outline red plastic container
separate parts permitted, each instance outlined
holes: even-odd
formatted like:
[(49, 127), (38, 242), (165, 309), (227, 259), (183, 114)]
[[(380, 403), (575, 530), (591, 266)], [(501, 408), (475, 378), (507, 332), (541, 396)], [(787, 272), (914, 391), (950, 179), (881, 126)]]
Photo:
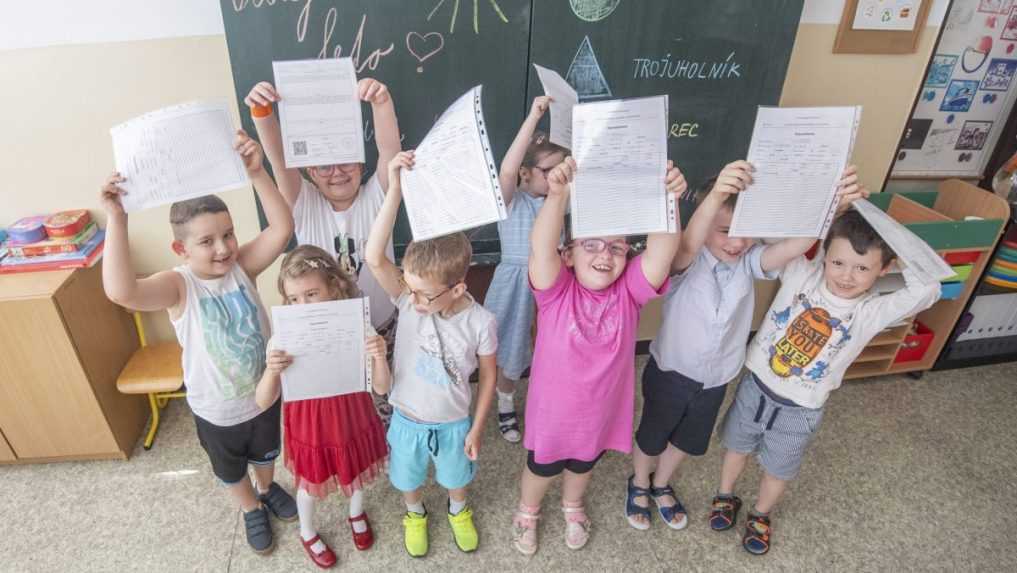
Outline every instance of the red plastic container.
[(897, 363), (917, 361), (922, 359), (931, 344), (935, 333), (919, 321), (915, 321), (915, 328), (917, 332), (906, 336), (893, 362)]
[(55, 213), (47, 218), (44, 223), (48, 236), (52, 238), (69, 237), (73, 237), (85, 228), (91, 220), (90, 214), (87, 210), (81, 209)]
[(962, 252), (954, 252), (943, 255), (944, 260), (951, 265), (967, 264), (976, 262), (980, 254), (980, 251), (964, 251)]

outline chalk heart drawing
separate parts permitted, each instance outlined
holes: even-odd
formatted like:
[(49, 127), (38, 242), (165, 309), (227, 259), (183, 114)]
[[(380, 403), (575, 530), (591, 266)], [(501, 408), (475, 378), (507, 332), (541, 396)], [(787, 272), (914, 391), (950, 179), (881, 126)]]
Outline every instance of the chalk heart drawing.
[[(422, 35), (416, 32), (412, 31), (406, 35), (406, 46), (408, 51), (417, 59), (420, 64), (443, 49), (444, 43), (444, 39), (441, 33), (437, 32), (432, 32)], [(417, 71), (419, 73), (423, 71), (423, 66), (418, 66)]]
[(621, 0), (569, 0), (570, 6), (574, 14), (583, 21), (592, 22), (596, 22), (604, 19), (611, 15), (621, 2)]

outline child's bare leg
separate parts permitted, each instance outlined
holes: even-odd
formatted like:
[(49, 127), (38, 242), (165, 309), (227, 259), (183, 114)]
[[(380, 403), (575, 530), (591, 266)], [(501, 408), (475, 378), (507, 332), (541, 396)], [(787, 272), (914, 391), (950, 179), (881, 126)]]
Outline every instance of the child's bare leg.
[(766, 515), (775, 507), (783, 493), (786, 489), (788, 482), (777, 478), (764, 471), (760, 484), (759, 494), (754, 509), (754, 513), (761, 515)]
[(582, 505), (585, 492), (590, 482), (592, 475), (592, 471), (580, 474), (573, 473), (567, 469), (563, 473), (563, 482), (562, 495), (563, 503), (567, 506), (577, 507)]
[(653, 487), (665, 487), (683, 460), (687, 458), (688, 454), (669, 443), (664, 451), (659, 457), (656, 471), (654, 475)]
[(731, 450), (726, 450), (721, 471), (721, 479), (720, 486), (718, 490), (718, 494), (729, 494), (733, 493), (734, 485), (744, 469), (749, 455)]
[(274, 478), (274, 473), (275, 463), (270, 463), (268, 464), (253, 464), (255, 477), (257, 485), (257, 490), (260, 495), (268, 492)]
[(404, 500), (408, 511), (414, 512), (423, 515), (425, 511), (422, 501), (422, 494), (421, 487), (415, 490), (407, 492), (403, 492)]
[(516, 388), (516, 381), (506, 377), (501, 368), (497, 368), (497, 391), (507, 394), (515, 393)]
[(577, 474), (567, 469), (564, 472), (562, 494), (566, 525), (566, 545), (573, 550), (582, 548), (588, 542), (591, 523), (585, 511), (583, 498), (592, 476), (592, 472)]
[(225, 486), (230, 496), (239, 507), (246, 513), (254, 510), (260, 507), (260, 503), (256, 495), (250, 479), (246, 477), (238, 482)]
[(537, 476), (530, 471), (528, 467), (524, 467), (523, 473), (521, 479), (521, 503), (526, 506), (539, 508), (541, 504), (542, 500), (554, 479)]

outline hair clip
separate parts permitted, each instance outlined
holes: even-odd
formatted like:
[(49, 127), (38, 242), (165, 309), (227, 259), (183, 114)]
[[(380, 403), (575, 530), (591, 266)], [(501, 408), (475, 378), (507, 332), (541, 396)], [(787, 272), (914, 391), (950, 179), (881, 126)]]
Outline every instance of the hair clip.
[(304, 261), (306, 265), (312, 268), (317, 269), (319, 268), (319, 261), (316, 259), (307, 259)]
[(535, 145), (539, 145), (543, 143), (545, 136), (544, 134), (538, 134), (535, 138), (534, 143)]

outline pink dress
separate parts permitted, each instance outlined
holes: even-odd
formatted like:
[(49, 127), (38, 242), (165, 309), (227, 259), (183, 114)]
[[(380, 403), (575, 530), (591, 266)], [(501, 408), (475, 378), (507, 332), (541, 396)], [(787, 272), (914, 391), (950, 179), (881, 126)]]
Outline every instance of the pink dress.
[(572, 268), (563, 266), (554, 284), (546, 290), (533, 289), (538, 309), (537, 334), (526, 407), (524, 446), (534, 452), (535, 462), (544, 464), (566, 459), (589, 461), (608, 449), (629, 453), (631, 448), (634, 405), (634, 365), (635, 339), (640, 309), (647, 302), (667, 291), (668, 281), (655, 290), (644, 276), (640, 256), (629, 261), (622, 275), (608, 288), (598, 291), (587, 289), (578, 282)]

